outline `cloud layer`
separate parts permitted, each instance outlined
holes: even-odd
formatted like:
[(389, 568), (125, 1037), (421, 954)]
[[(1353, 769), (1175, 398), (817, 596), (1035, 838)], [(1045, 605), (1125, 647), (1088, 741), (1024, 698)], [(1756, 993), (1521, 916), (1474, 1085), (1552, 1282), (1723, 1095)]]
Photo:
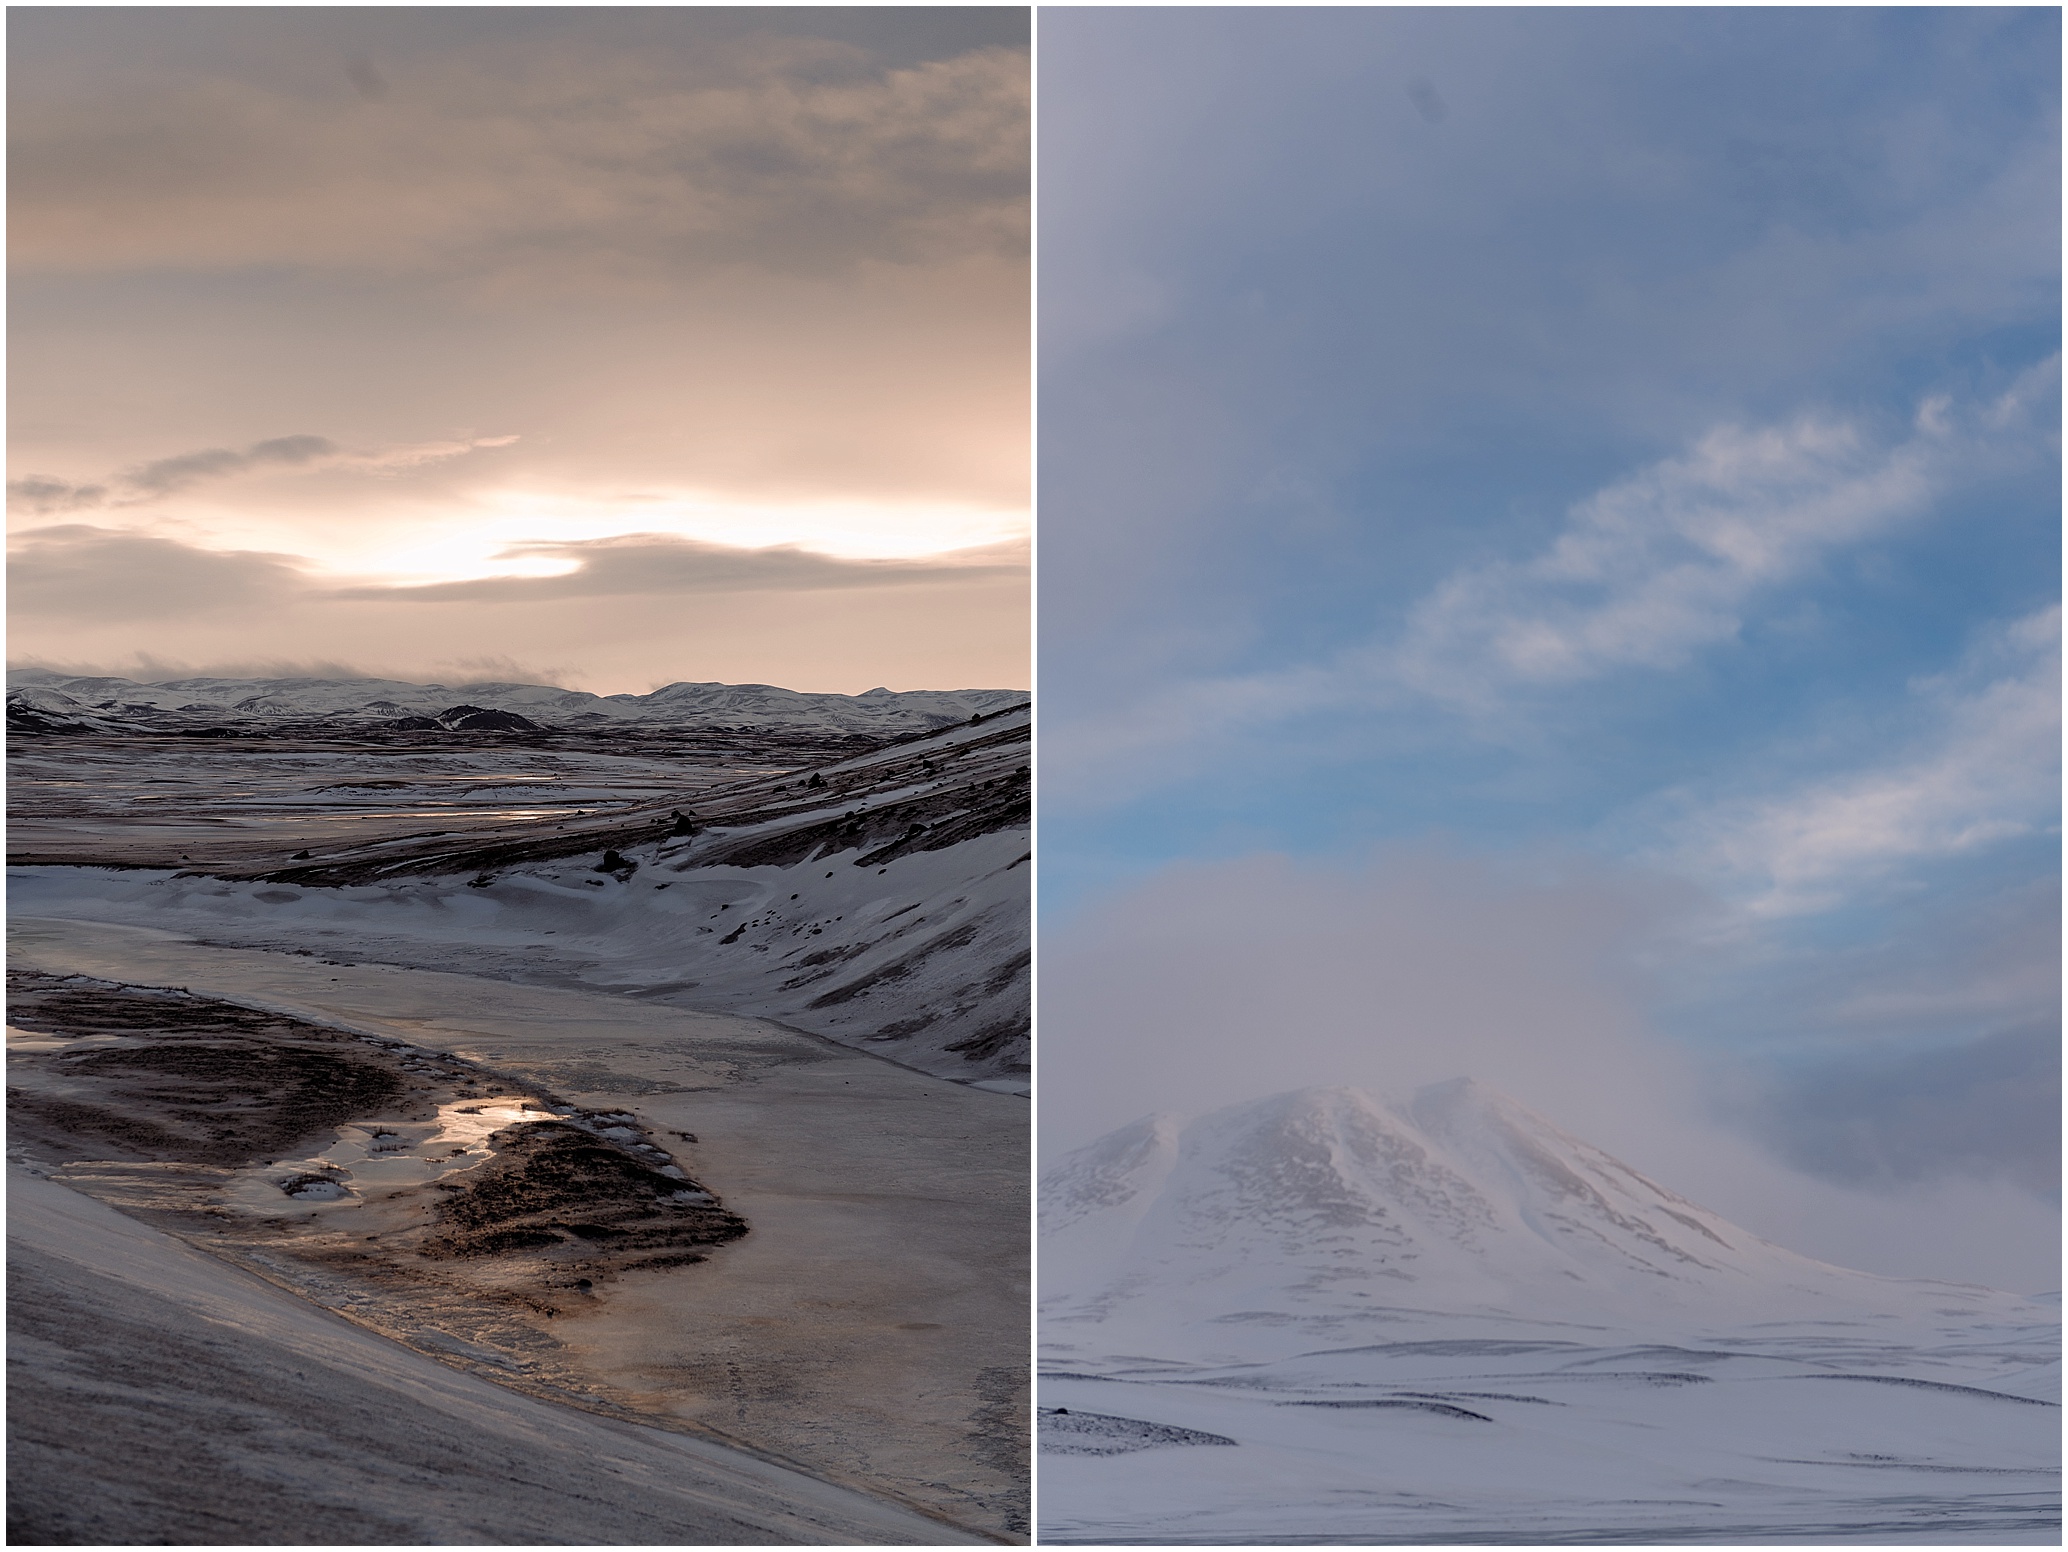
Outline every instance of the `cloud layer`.
[(822, 687), (1027, 681), (1024, 574), (963, 563), (944, 587), (939, 551), (1026, 537), (1028, 61), (1024, 12), (320, 7), (296, 11), (37, 12), (12, 27), (12, 509), (30, 536), (16, 583), (15, 656), (67, 661), (256, 660), (317, 650), (347, 662), (548, 655), (618, 690), (715, 672)]
[(527, 544), (506, 551), (505, 559), (540, 561), (568, 566), (564, 572), (540, 576), (507, 576), (419, 586), (340, 590), (335, 596), (447, 603), (656, 594), (679, 595), (718, 592), (808, 593), (832, 589), (874, 588), (1010, 578), (1025, 581), (1028, 565), (1023, 547), (1010, 546), (946, 555), (923, 561), (845, 559), (791, 546), (743, 549), (654, 534), (626, 534), (596, 541)]
[[(1959, 494), (2010, 468), (2043, 460), (2039, 424), (2057, 398), (2058, 358), (2036, 365), (1987, 402), (1962, 405), (1940, 396), (1921, 403), (1904, 435), (1879, 439), (1858, 422), (1813, 415), (1762, 428), (1718, 427), (1683, 452), (1622, 476), (1573, 504), (1549, 544), (1528, 557), (1479, 560), (1455, 570), (1401, 610), (1399, 623), (1383, 633), (1294, 666), (1190, 680), (1165, 675), (1141, 700), (1062, 722), (1055, 794), (1062, 804), (1122, 802), (1197, 768), (1192, 750), (1219, 749), (1256, 731), (1330, 713), (1408, 712), (1423, 698), (1461, 716), (1477, 736), (1511, 741), (1550, 708), (1612, 674), (1671, 675), (1703, 653), (1737, 649), (1748, 623), (1784, 612), (1848, 553), (1914, 526), (1957, 517)], [(1974, 713), (1985, 724), (2018, 714), (2007, 706)], [(2044, 684), (2023, 695), (2006, 688), (1996, 699), (2026, 705)]]
[(150, 460), (99, 483), (73, 484), (52, 477), (31, 475), (7, 482), (9, 509), (36, 516), (105, 508), (147, 506), (196, 487), (254, 472), (304, 469), (313, 466), (344, 466), (361, 473), (390, 474), (461, 456), (479, 449), (505, 447), (519, 440), (514, 435), (399, 447), (370, 452), (352, 452), (321, 436), (301, 434), (264, 439), (240, 450), (209, 448)]
[(568, 36), (447, 48), (415, 46), (344, 60), (330, 79), (293, 72), (132, 74), (119, 94), (87, 96), (29, 87), (15, 99), (12, 182), (14, 261), (26, 275), (145, 269), (202, 270), (264, 267), (443, 275), (469, 288), (560, 290), (606, 281), (632, 284), (724, 264), (804, 271), (1018, 252), (1024, 247), (1028, 109), (1024, 55), (1001, 47), (885, 71), (870, 50), (827, 39), (752, 35), (666, 50), (615, 47)]
[[(13, 660), (116, 672), (169, 655), (171, 641), (186, 661), (253, 661), (253, 643), (288, 643), (287, 653), (378, 667), (389, 676), (510, 655), (498, 643), (522, 643), (530, 660), (549, 658), (574, 688), (641, 689), (678, 679), (790, 683), (804, 689), (1017, 687), (1024, 683), (1026, 558), (1016, 546), (950, 555), (928, 562), (850, 561), (792, 548), (747, 550), (648, 535), (529, 547), (517, 558), (572, 563), (564, 574), (497, 577), (446, 585), (345, 585), (286, 553), (220, 550), (163, 536), (75, 523), (46, 526), (21, 535), (10, 554), (8, 594), (18, 642), (37, 643)], [(789, 677), (749, 673), (757, 660)]]
[(2056, 606), (1989, 632), (1959, 671), (1916, 686), (1927, 724), (1902, 747), (1872, 765), (1822, 774), (1793, 788), (1752, 797), (1715, 797), (1682, 819), (1678, 865), (1741, 891), (1756, 915), (1780, 915), (1828, 909), (1908, 864), (1955, 858), (2008, 841), (2042, 834), (2059, 821), (2061, 733), (2060, 614)]

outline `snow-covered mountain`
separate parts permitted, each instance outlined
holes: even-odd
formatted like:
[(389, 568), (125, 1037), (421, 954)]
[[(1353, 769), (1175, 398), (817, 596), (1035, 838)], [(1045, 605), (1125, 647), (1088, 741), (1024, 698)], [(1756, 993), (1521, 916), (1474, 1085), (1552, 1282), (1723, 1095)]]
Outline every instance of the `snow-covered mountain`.
[(1276, 1355), (1317, 1339), (1399, 1331), (1468, 1316), (1491, 1322), (1614, 1324), (1635, 1331), (1877, 1310), (1895, 1318), (1939, 1307), (1984, 1308), (2010, 1297), (1970, 1286), (1879, 1278), (1826, 1265), (1769, 1243), (1666, 1189), (1501, 1094), (1458, 1078), (1391, 1105), (1349, 1088), (1295, 1091), (1224, 1109), (1182, 1127), (1164, 1117), (1137, 1122), (1063, 1158), (1043, 1176), (1041, 1199), (1046, 1328), (1059, 1337), (1090, 1324), (1128, 1332), (1126, 1350), (1178, 1358)]
[(892, 691), (880, 687), (858, 695), (801, 692), (759, 684), (674, 683), (644, 695), (599, 695), (547, 686), (505, 683), (419, 684), (373, 679), (255, 679), (189, 678), (153, 683), (102, 677), (70, 677), (43, 670), (8, 671), (10, 722), (25, 731), (127, 732), (170, 731), (227, 724), (260, 726), (322, 722), (377, 726), (445, 716), (458, 705), (521, 716), (546, 728), (581, 730), (639, 727), (745, 731), (789, 731), (895, 737), (952, 725), (1023, 702), (1027, 694), (1014, 690)]
[(2059, 1300), (1848, 1272), (1761, 1241), (1477, 1083), (1453, 1079), (1394, 1105), (1348, 1089), (1308, 1089), (1238, 1105), (1190, 1122), (1144, 1119), (1060, 1159), (1042, 1180), (1043, 1544), (2059, 1543)]

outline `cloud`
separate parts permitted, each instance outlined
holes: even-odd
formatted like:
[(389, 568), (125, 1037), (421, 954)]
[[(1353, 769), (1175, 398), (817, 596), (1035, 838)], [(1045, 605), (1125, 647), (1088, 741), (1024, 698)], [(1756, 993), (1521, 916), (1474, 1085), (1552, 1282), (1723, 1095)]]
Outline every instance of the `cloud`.
[(439, 584), (341, 589), (330, 595), (339, 598), (404, 600), (424, 603), (509, 602), (561, 598), (772, 591), (799, 592), (951, 582), (1024, 574), (1026, 561), (1023, 545), (990, 546), (921, 560), (867, 560), (832, 556), (789, 545), (754, 548), (731, 547), (661, 534), (625, 534), (597, 540), (520, 544), (502, 551), (497, 560), (569, 563), (572, 569), (553, 575), (491, 577)]
[(1953, 1176), (2009, 1179), (2036, 1196), (2058, 1198), (2060, 1185), (2061, 1057), (2059, 1020), (2045, 1018), (1956, 1045), (1893, 1053), (1857, 1052), (1786, 1072), (1769, 1081), (1754, 1122), (1794, 1164), (1821, 1177), (1885, 1190)]
[(8, 482), (7, 491), (10, 507), (38, 515), (49, 515), (107, 505), (112, 498), (109, 488), (102, 484), (75, 484), (45, 476), (29, 476)]
[(1754, 916), (1783, 916), (1831, 909), (1907, 864), (1957, 857), (2043, 831), (2059, 822), (2060, 612), (2055, 606), (1988, 633), (1956, 673), (1920, 682), (1912, 688), (1931, 713), (1931, 724), (1906, 750), (1871, 765), (1825, 775), (1778, 794), (1713, 801), (1698, 808), (1687, 793), (1674, 800), (1695, 809), (1677, 822), (1679, 840), (1662, 857), (1735, 893)]
[[(2059, 338), (2059, 16), (2050, 12), (1731, 11), (1240, 6), (1194, 9), (1068, 7), (1044, 18), (1042, 265), (1044, 613), (1051, 732), (1072, 703), (1115, 703), (1150, 679), (1268, 661), (1296, 641), (1315, 659), (1473, 554), (1527, 561), (1542, 534), (1547, 494), (1581, 493), (1728, 425), (1784, 426), (1810, 405), (1875, 432), (1865, 410), (1904, 417), (1920, 396), (2056, 350)], [(1418, 76), (1437, 84), (1450, 117), (1430, 126), (1402, 88)], [(1167, 648), (1206, 620), (1222, 632), (1181, 658)], [(1317, 493), (1296, 504), (1278, 494), (1288, 470)]]
[(1290, 1087), (1344, 1082), (1392, 1092), (1466, 1073), (1597, 1127), (1615, 1124), (1627, 1088), (1671, 1082), (1646, 1044), (1625, 952), (1648, 923), (1676, 915), (1693, 901), (1670, 881), (1629, 876), (1570, 855), (1491, 861), (1463, 858), (1443, 849), (1398, 847), (1340, 865), (1267, 854), (1170, 865), (1043, 933), (1044, 1125), (1071, 1143), (1156, 1108), (1196, 1110)]
[(1764, 428), (1716, 427), (1684, 451), (1614, 481), (1571, 506), (1559, 534), (1533, 556), (1477, 562), (1454, 571), (1406, 609), (1400, 627), (1308, 662), (1219, 677), (1165, 680), (1135, 702), (1057, 726), (1052, 738), (1055, 795), (1066, 801), (1120, 802), (1199, 762), (1180, 753), (1225, 747), (1257, 729), (1319, 715), (1411, 714), (1425, 707), (1463, 715), (1459, 731), (1500, 741), (1519, 741), (1556, 700), (1621, 673), (1675, 673), (1705, 650), (1730, 647), (1762, 609), (1816, 581), (1820, 567), (1847, 548), (1950, 513), (1949, 493), (2032, 458), (2045, 439), (2039, 426), (2060, 367), (2057, 357), (2033, 367), (1994, 399), (1962, 404), (1942, 395), (1923, 400), (1904, 436), (1877, 438), (1860, 422), (1810, 414)]
[(2038, 875), (1993, 876), (1902, 897), (1875, 922), (1870, 936), (1814, 944), (1802, 932), (1689, 944), (1672, 960), (1673, 1008), (1663, 1017), (1701, 1043), (1721, 1037), (1748, 1053), (1739, 1075), (1716, 1093), (1723, 1110), (1802, 1168), (1829, 1179), (1889, 1191), (1923, 1180), (2008, 1180), (2040, 1195), (2054, 1195), (2059, 1179), (2060, 880), (2043, 869)]
[(341, 587), (318, 582), (302, 557), (268, 552), (216, 550), (157, 535), (67, 523), (31, 530), (15, 539), (9, 563), (9, 602), (21, 615), (103, 622), (337, 605), (388, 604), (405, 607), (523, 605), (592, 598), (846, 591), (977, 584), (1025, 577), (1024, 545), (988, 546), (916, 561), (854, 560), (783, 546), (749, 550), (653, 534), (631, 534), (590, 541), (513, 545), (501, 559), (572, 562), (572, 569), (560, 575), (495, 577), (432, 585), (369, 584)]
[(393, 473), (460, 457), (473, 452), (508, 447), (522, 440), (517, 434), (459, 440), (447, 440), (399, 445), (379, 450), (348, 455), (348, 461), (354, 466), (375, 473)]
[(1754, 595), (1796, 579), (1824, 553), (1924, 511), (1932, 491), (1925, 451), (1914, 442), (1878, 449), (1844, 423), (1808, 420), (1754, 432), (1725, 427), (1704, 437), (1694, 450), (1605, 489), (1574, 508), (1567, 528), (1545, 552), (1529, 561), (1498, 563), (1453, 576), (1415, 609), (1394, 669), (1403, 681), (1441, 698), (1478, 703), (1517, 683), (1571, 684), (1622, 668), (1675, 669), (1698, 648), (1734, 638)]
[[(40, 611), (18, 617), (18, 649), (105, 662), (138, 650), (218, 662), (283, 651), (419, 667), (488, 654), (583, 666), (593, 687), (642, 689), (656, 676), (769, 680), (817, 688), (1025, 680), (1024, 571), (905, 572), (663, 554), (665, 589), (640, 593), (626, 553), (520, 557), (508, 570), (562, 571), (574, 581), (477, 597), (388, 596), (381, 579), (470, 577), (494, 545), (678, 528), (733, 545), (837, 543), (793, 512), (880, 513), (889, 536), (872, 553), (906, 553), (1003, 534), (1027, 497), (1028, 13), (1007, 8), (374, 8), (129, 13), (47, 10), (12, 29), (16, 289), (10, 315), (17, 398), (36, 406), (16, 427), (15, 496), (30, 525), (77, 522), (312, 562), (288, 587), (293, 619), (247, 619), (156, 597), (146, 622)], [(322, 435), (334, 450), (300, 465), (251, 457), (286, 432)], [(643, 489), (679, 504), (635, 510), (617, 498)], [(321, 595), (318, 582), (360, 584), (367, 596)], [(44, 586), (46, 565), (17, 582), (20, 597)], [(236, 579), (216, 564), (204, 600)]]
[(2056, 1081), (2043, 1025), (2010, 1026), (1990, 1037), (1865, 1046), (1791, 1063), (1784, 1054), (1721, 1050), (1666, 1037), (1658, 1009), (1692, 965), (1685, 942), (1715, 908), (1685, 882), (1552, 850), (1491, 860), (1433, 847), (1388, 847), (1351, 862), (1304, 862), (1273, 854), (1169, 865), (1042, 932), (1043, 1154), (1048, 1158), (1152, 1110), (1186, 1113), (1300, 1086), (1346, 1084), (1388, 1095), (1465, 1074), (1507, 1092), (1672, 1188), (1802, 1252), (1894, 1275), (1953, 1277), (2023, 1288), (2050, 1287), (2057, 1272), (2053, 1213), (2029, 1194), (2051, 1176), (2048, 1098)]
[(16, 614), (87, 622), (160, 621), (183, 616), (271, 611), (303, 595), (308, 590), (300, 559), (290, 555), (250, 551), (219, 551), (199, 548), (171, 539), (81, 524), (66, 524), (33, 530), (18, 537), (11, 549), (8, 567), (8, 604)]
[(250, 679), (350, 679), (395, 677), (370, 669), (358, 662), (325, 657), (293, 659), (261, 656), (183, 660), (139, 652), (122, 659), (102, 658), (85, 661), (30, 655), (9, 656), (7, 670), (11, 683), (76, 678), (119, 678), (142, 684), (164, 684), (203, 678)]
[(233, 678), (239, 668), (265, 669), (277, 658), (358, 665), (366, 674), (417, 683), (507, 676), (512, 656), (528, 678), (557, 663), (550, 677), (566, 686), (601, 693), (643, 693), (667, 681), (771, 683), (808, 691), (858, 693), (880, 684), (895, 689), (1001, 688), (1026, 685), (1025, 578), (978, 575), (972, 580), (788, 594), (759, 591), (629, 595), (604, 601), (577, 597), (464, 602), (441, 608), (384, 595), (345, 600), (305, 586), (283, 598), (232, 601), (173, 614), (81, 616), (15, 613), (11, 645), (17, 660), (129, 676), (140, 655), (219, 667)]
[(440, 682), (460, 684), (519, 684), (561, 686), (581, 676), (583, 670), (573, 665), (542, 665), (503, 654), (477, 654), (460, 656), (432, 666), (441, 674)]
[(1432, 696), (1472, 706), (1496, 705), (1512, 686), (1573, 685), (1620, 669), (1677, 669), (1701, 648), (1735, 640), (1757, 600), (1808, 576), (1827, 555), (1925, 516), (1950, 484), (1980, 463), (2016, 456), (2032, 442), (2035, 401), (2059, 373), (2054, 357), (1990, 402), (1958, 409), (1942, 395), (1919, 406), (1910, 435), (1880, 443), (1857, 423), (1814, 416), (1755, 430), (1723, 426), (1703, 436), (1692, 449), (1608, 486), (1573, 507), (1564, 531), (1541, 553), (1523, 562), (1503, 561), (1464, 570), (1442, 584), (1412, 611), (1405, 638), (1380, 671)]
[(453, 686), (500, 684), (564, 686), (581, 678), (583, 670), (570, 664), (541, 666), (504, 655), (461, 655), (405, 671), (368, 665), (365, 661), (325, 657), (289, 658), (259, 655), (188, 660), (139, 651), (128, 658), (73, 661), (31, 655), (11, 657), (6, 665), (11, 682), (39, 682), (44, 679), (117, 678), (157, 685), (197, 679), (386, 679), (404, 683), (432, 683)]
[(14, 261), (24, 273), (243, 269), (257, 266), (440, 275), (475, 288), (552, 288), (609, 275), (632, 281), (737, 264), (809, 271), (1023, 253), (1027, 231), (1027, 54), (998, 46), (888, 69), (867, 49), (834, 40), (764, 34), (635, 48), (563, 34), (413, 49), (348, 81), (309, 78), (284, 59), (166, 70), (134, 79), (120, 93), (25, 89), (14, 101)]
[(148, 504), (205, 483), (265, 470), (340, 465), (375, 474), (393, 473), (477, 451), (507, 446), (520, 439), (510, 436), (404, 445), (370, 452), (351, 452), (325, 437), (302, 434), (261, 440), (243, 449), (209, 448), (146, 462), (102, 482), (74, 484), (42, 475), (8, 482), (9, 505), (35, 515)]
[(238, 453), (225, 449), (209, 449), (143, 464), (123, 477), (123, 483), (143, 495), (167, 495), (206, 480), (215, 479), (265, 466), (299, 466), (338, 454), (341, 450), (326, 438), (310, 435), (295, 435), (261, 441)]

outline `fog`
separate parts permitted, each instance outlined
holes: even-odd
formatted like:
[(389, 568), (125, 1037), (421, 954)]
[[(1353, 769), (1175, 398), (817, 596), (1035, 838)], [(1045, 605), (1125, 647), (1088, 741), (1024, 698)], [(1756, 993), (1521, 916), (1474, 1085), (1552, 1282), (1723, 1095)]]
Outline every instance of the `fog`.
[(2058, 1286), (2058, 1225), (2053, 1208), (2000, 1174), (1959, 1168), (1957, 1159), (1872, 1190), (1790, 1167), (1774, 1134), (1819, 1125), (1818, 1115), (1762, 1099), (1774, 1076), (1747, 1057), (1668, 1038), (1656, 1015), (1719, 909), (1685, 884), (1550, 851), (1482, 859), (1424, 846), (1377, 851), (1348, 866), (1325, 866), (1271, 854), (1170, 866), (1043, 932), (1040, 970), (1041, 1134), (1046, 1159), (1149, 1111), (1187, 1114), (1289, 1088), (1342, 1084), (1392, 1096), (1458, 1074), (1487, 1082), (1680, 1193), (1800, 1253), (1886, 1275), (1930, 1276), (2036, 1292)]

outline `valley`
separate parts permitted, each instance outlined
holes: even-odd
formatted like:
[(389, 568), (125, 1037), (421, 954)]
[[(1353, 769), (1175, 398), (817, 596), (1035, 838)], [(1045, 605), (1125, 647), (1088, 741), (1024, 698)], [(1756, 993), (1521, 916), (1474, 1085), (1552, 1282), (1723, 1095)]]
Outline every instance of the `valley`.
[[(1022, 698), (899, 710), (900, 697), (811, 697), (714, 727), (651, 719), (633, 727), (408, 726), (335, 705), (367, 690), (298, 687), (285, 714), (249, 705), (220, 736), (186, 737), (133, 710), (131, 729), (18, 730), (10, 745), (20, 818), (11, 836), (10, 1171), (28, 1189), (68, 1188), (221, 1268), (210, 1297), (236, 1302), (254, 1277), (351, 1326), (505, 1391), (798, 1472), (891, 1514), (866, 1540), (1025, 1538), (1028, 713)], [(87, 1448), (62, 1409), (20, 1439), (31, 1518), (64, 1514), (62, 1485)], [(852, 1539), (865, 1520), (787, 1521), (742, 1486), (726, 1541)], [(86, 1330), (38, 1332), (28, 1383), (57, 1387), (94, 1362)], [(142, 1500), (103, 1540), (171, 1524), (185, 1466), (146, 1482), (110, 1481)], [(25, 1217), (13, 1246), (38, 1275), (115, 1291)], [(690, 1540), (694, 1513), (664, 1494), (614, 1504), (649, 1539)], [(360, 1454), (348, 1464), (387, 1483), (371, 1512), (448, 1525)], [(134, 1318), (174, 1319), (148, 1285)], [(237, 1509), (218, 1535), (257, 1536)]]

